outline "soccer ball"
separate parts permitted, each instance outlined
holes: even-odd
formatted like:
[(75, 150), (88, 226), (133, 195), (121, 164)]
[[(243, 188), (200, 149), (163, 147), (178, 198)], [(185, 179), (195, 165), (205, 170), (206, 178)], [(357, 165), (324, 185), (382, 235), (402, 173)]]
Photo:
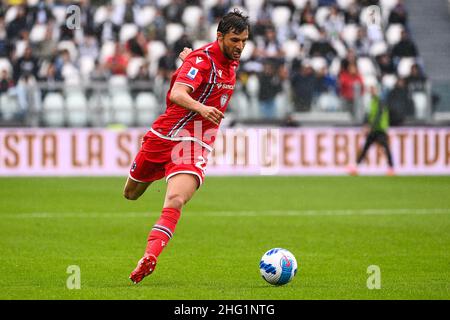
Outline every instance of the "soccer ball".
[(293, 279), (296, 274), (297, 270), (297, 262), (293, 254), (287, 250), (282, 248), (273, 248), (265, 253), (262, 257), (259, 265), (262, 278), (269, 283), (273, 285), (283, 285), (289, 282)]

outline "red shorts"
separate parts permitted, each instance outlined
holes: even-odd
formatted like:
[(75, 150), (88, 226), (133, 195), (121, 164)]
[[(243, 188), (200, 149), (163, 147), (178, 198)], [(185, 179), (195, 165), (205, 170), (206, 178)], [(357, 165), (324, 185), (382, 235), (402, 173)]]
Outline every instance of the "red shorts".
[(195, 142), (189, 141), (172, 141), (161, 138), (149, 131), (144, 137), (141, 147), (133, 162), (128, 176), (133, 180), (144, 183), (156, 181), (166, 176), (166, 181), (171, 177), (180, 173), (186, 173), (194, 175), (198, 178), (199, 186), (203, 184), (207, 160), (208, 150)]

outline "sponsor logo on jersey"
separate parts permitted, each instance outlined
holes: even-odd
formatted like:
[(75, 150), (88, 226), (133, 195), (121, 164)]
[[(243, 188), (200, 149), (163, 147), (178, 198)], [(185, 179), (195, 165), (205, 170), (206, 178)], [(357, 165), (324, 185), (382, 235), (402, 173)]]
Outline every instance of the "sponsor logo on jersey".
[(196, 64), (197, 64), (203, 61), (203, 58), (201, 57), (196, 57)]
[(191, 68), (187, 74), (188, 75), (186, 76), (192, 80), (194, 80), (198, 72), (198, 69), (193, 67), (192, 67)]
[(220, 101), (221, 107), (225, 107), (223, 106), (225, 105), (227, 101), (229, 96), (227, 95), (229, 94), (223, 94), (221, 97)]
[(226, 84), (222, 83), (216, 83), (218, 89), (225, 89), (234, 90), (235, 86), (235, 85)]
[(219, 77), (222, 77), (222, 70), (218, 70)]

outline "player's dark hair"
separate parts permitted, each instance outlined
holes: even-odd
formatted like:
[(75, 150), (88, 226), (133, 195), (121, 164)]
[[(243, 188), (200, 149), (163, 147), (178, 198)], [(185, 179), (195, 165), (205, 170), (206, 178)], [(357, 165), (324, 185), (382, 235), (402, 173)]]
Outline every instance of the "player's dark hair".
[(219, 23), (217, 31), (222, 33), (224, 35), (229, 32), (239, 34), (248, 29), (250, 32), (249, 17), (244, 15), (241, 11), (235, 8), (233, 11), (231, 11), (224, 16)]

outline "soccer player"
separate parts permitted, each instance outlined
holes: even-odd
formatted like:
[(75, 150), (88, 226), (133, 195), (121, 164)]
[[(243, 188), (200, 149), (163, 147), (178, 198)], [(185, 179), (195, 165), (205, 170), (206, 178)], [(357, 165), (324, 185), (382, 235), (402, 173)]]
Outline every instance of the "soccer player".
[(162, 212), (149, 234), (144, 255), (139, 261), (134, 271), (130, 275), (130, 279), (136, 284), (154, 271), (158, 257), (173, 235), (183, 207), (192, 197), (196, 191), (203, 183), (208, 154), (212, 151), (214, 138), (234, 90), (236, 79), (236, 70), (239, 64), (240, 57), (249, 36), (249, 20), (240, 10), (235, 9), (224, 16), (219, 23), (216, 40), (188, 54), (180, 67), (173, 74), (166, 100), (167, 107), (165, 113), (158, 117), (143, 139), (142, 145), (131, 167), (124, 191), (125, 198), (132, 200), (138, 199), (152, 182), (165, 177), (167, 186)]
[[(379, 143), (384, 149), (388, 162), (389, 170), (388, 168), (387, 175), (394, 176), (394, 166), (391, 152), (389, 144), (387, 131), (389, 127), (389, 111), (387, 106), (379, 97), (376, 86), (372, 86), (370, 89), (371, 95), (371, 100), (370, 109), (365, 130), (367, 133), (366, 140), (362, 150), (357, 158), (357, 165), (359, 165), (364, 159), (370, 147), (374, 143)], [(352, 175), (357, 175), (357, 168), (353, 166), (350, 166), (349, 173)]]

